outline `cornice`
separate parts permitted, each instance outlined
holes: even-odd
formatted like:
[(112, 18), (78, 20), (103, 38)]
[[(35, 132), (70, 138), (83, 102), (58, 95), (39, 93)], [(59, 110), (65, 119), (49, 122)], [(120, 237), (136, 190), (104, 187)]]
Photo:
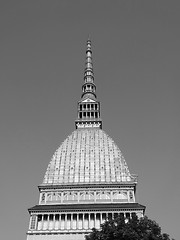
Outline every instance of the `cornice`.
[(120, 183), (116, 183), (108, 184), (110, 183), (101, 184), (103, 183), (91, 184), (83, 184), (69, 185), (71, 184), (63, 185), (50, 185), (42, 184), (38, 186), (38, 188), (39, 190), (44, 189), (55, 189), (53, 190), (60, 189), (97, 189), (95, 188), (100, 189), (117, 188), (134, 187), (136, 187), (137, 183), (133, 182), (124, 182)]
[(143, 210), (144, 212), (146, 207), (137, 203), (108, 203), (106, 204), (74, 204), (48, 205), (37, 205), (33, 207), (28, 209), (29, 212), (72, 212), (88, 212), (86, 211), (90, 212), (94, 211), (99, 212), (106, 211), (104, 212), (111, 211), (128, 211), (126, 210), (132, 211)]

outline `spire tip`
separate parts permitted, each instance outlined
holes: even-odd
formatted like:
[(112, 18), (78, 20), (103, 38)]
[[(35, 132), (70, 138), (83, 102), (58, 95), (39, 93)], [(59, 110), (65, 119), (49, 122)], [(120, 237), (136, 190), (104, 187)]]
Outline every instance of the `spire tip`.
[(88, 36), (87, 41), (91, 41), (90, 34), (88, 34)]

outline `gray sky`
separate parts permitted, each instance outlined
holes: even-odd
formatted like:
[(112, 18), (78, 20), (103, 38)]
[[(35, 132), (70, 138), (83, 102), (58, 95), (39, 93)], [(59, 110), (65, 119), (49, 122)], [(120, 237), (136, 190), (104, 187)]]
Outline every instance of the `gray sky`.
[(131, 172), (139, 175), (137, 199), (140, 203), (147, 206), (146, 214), (159, 223), (163, 231), (169, 233), (173, 238), (179, 239), (180, 193), (180, 116), (179, 103), (180, 73), (179, 69), (180, 49), (180, 1), (153, 0), (149, 1), (117, 1), (55, 0), (51, 1), (43, 0), (20, 1), (0, 0), (0, 7), (0, 143), (0, 187), (1, 191), (0, 210), (1, 215), (0, 219), (1, 239), (25, 240), (29, 222), (28, 208), (38, 203), (38, 192), (37, 185), (41, 183), (48, 164), (54, 152), (61, 143), (74, 129), (74, 121), (76, 117), (76, 103), (80, 99), (85, 57), (86, 41), (89, 33), (92, 39), (94, 70), (98, 97), (101, 102), (103, 129), (113, 138), (120, 148), (125, 158)]

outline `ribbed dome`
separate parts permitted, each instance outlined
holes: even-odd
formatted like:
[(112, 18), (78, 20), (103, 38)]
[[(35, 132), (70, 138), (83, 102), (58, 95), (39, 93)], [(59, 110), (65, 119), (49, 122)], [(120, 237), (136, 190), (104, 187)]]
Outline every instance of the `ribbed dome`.
[(126, 163), (122, 155), (120, 150), (114, 142), (103, 130), (97, 128), (92, 129), (77, 129), (69, 136), (66, 139), (55, 152), (49, 164), (43, 180), (43, 185), (63, 185), (86, 184), (111, 183), (116, 183), (123, 182), (132, 181), (133, 177), (131, 176)]

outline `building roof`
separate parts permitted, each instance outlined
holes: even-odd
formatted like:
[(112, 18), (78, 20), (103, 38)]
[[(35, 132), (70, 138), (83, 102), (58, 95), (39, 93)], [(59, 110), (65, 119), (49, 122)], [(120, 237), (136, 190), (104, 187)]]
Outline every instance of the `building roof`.
[(37, 205), (33, 207), (28, 209), (28, 211), (67, 211), (75, 211), (80, 210), (78, 211), (88, 210), (106, 211), (116, 209), (128, 209), (141, 210), (145, 210), (146, 207), (137, 203), (107, 203), (105, 204), (71, 204), (53, 205)]
[(67, 137), (54, 154), (47, 168), (42, 185), (61, 185), (96, 184), (109, 184), (131, 182), (135, 182), (135, 178), (130, 174), (128, 167), (124, 158), (120, 150), (113, 140), (102, 130), (98, 128), (85, 128), (75, 130), (71, 135)]
[(100, 118), (100, 102), (97, 101), (96, 96), (96, 87), (94, 83), (94, 77), (92, 61), (91, 41), (88, 38), (86, 53), (86, 61), (84, 75), (84, 83), (82, 89), (83, 93), (80, 102), (78, 102), (78, 118), (75, 123), (76, 129), (71, 135), (67, 137), (54, 154), (47, 168), (44, 178), (42, 186), (63, 185), (105, 184), (128, 183), (136, 183), (137, 179), (131, 175), (125, 160), (120, 150), (113, 140), (102, 130), (102, 122)]

